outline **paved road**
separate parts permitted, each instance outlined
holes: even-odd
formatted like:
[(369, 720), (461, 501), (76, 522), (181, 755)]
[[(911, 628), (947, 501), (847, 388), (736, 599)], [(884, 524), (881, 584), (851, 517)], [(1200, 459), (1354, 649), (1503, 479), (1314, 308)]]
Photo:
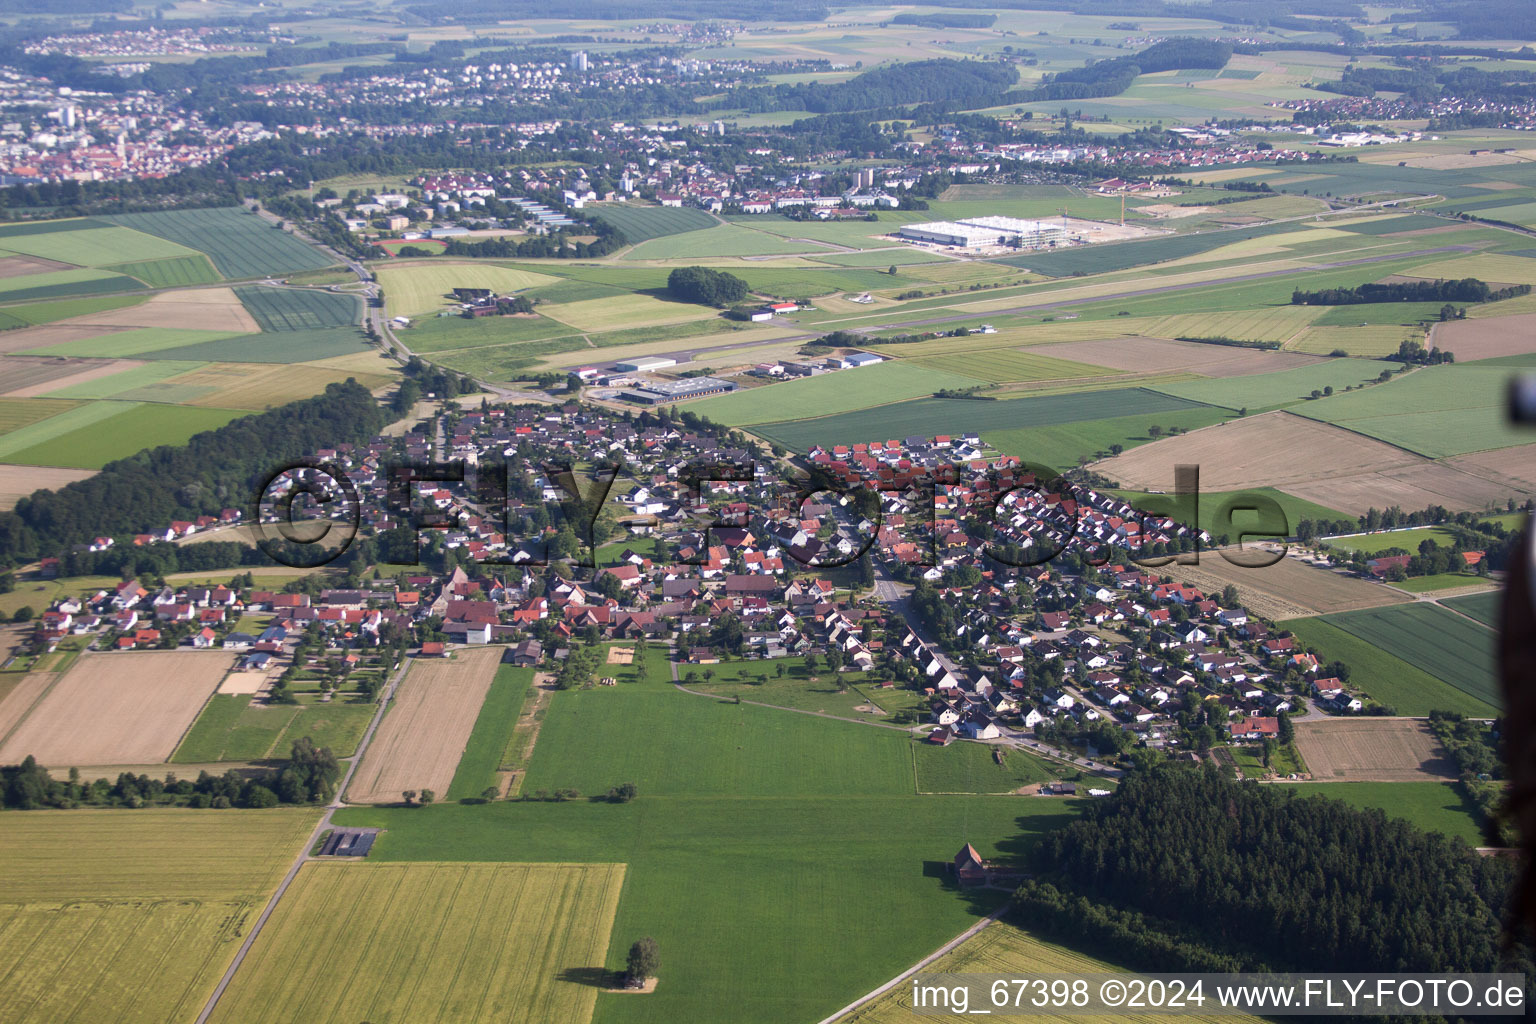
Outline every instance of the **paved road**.
[(197, 1018), (195, 1024), (205, 1024), (270, 917), (305, 862), (311, 860), (310, 852), (323, 832), (330, 827), (334, 811), (344, 806), (343, 796), (391, 701), (397, 687), (409, 667), (409, 660), (403, 659), (401, 665), (388, 684), (380, 699), (378, 708), (359, 742), (356, 752), (351, 759), (331, 801), (284, 877), (242, 943), (240, 948)]

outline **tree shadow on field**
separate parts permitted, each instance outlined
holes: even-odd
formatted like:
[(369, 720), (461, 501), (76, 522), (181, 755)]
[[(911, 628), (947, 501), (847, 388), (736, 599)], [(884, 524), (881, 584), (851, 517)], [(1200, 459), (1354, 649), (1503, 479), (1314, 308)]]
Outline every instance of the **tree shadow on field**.
[(604, 989), (616, 988), (622, 983), (622, 973), (598, 967), (578, 967), (563, 969), (557, 977), (562, 981)]

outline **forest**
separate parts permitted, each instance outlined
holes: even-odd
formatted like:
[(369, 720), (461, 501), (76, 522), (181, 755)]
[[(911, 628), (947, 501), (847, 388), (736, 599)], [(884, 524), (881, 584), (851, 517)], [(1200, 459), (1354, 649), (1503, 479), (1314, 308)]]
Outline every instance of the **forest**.
[(1511, 958), (1501, 950), (1501, 931), (1518, 867), (1512, 860), (1480, 857), (1463, 842), (1322, 796), (1303, 796), (1250, 782), (1233, 781), (1212, 768), (1164, 765), (1128, 776), (1112, 797), (1088, 803), (1082, 819), (1042, 838), (1030, 857), (1036, 880), (1019, 891), (1019, 907), (1032, 915), (1041, 906), (1077, 902), (1078, 911), (1096, 908), (1104, 931), (1117, 931), (1136, 968), (1205, 970), (1224, 960), (1232, 969), (1360, 972), (1483, 971), (1530, 969), (1529, 947), (1522, 944)]
[(1369, 283), (1354, 287), (1327, 289), (1315, 291), (1294, 290), (1291, 301), (1292, 305), (1345, 305), (1401, 301), (1424, 302), (1460, 302), (1475, 303), (1494, 302), (1530, 293), (1532, 286), (1525, 284), (1496, 289), (1475, 277), (1457, 280), (1429, 280), (1395, 283)]
[(345, 443), (366, 444), (390, 421), (367, 388), (350, 378), (344, 383), (332, 384), (320, 395), (233, 421), (223, 427), (195, 435), (183, 446), (159, 446), (106, 465), (99, 474), (54, 491), (40, 490), (19, 501), (14, 511), (0, 513), (0, 549), (11, 564), (45, 555), (55, 555), (72, 544), (87, 543), (97, 536), (116, 537), (166, 527), (171, 521), (218, 513), (226, 507), (249, 508), (272, 471), (290, 460)]
[(1211, 40), (1182, 37), (1161, 41), (1132, 56), (1114, 58), (1090, 63), (1084, 67), (1056, 73), (1035, 88), (1013, 91), (1007, 95), (1006, 102), (1015, 103), (1044, 100), (1080, 99), (1114, 96), (1127, 90), (1138, 75), (1178, 69), (1221, 69), (1233, 53), (1232, 45)]

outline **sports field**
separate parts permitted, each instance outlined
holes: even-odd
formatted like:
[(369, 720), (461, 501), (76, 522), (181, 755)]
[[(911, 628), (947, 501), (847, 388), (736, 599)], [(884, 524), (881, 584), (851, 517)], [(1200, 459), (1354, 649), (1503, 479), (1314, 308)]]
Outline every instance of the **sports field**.
[(530, 271), (489, 264), (444, 262), (440, 259), (429, 262), (383, 267), (376, 273), (385, 294), (390, 316), (417, 317), (454, 305), (453, 288), (488, 288), (500, 296), (556, 282), (556, 278)]
[(259, 216), (236, 207), (226, 207), (112, 215), (98, 219), (154, 235), (190, 249), (206, 253), (224, 278), (235, 280), (279, 275), (331, 266), (333, 261), (315, 248), (280, 230)]
[(352, 802), (398, 802), (405, 790), (432, 789), (437, 796), (446, 795), (504, 650), (500, 647), (457, 650), (450, 659), (420, 659), (411, 666), (371, 744), (345, 796)]
[(1528, 443), (1530, 434), (1509, 424), (1505, 412), (1505, 391), (1510, 374), (1507, 368), (1473, 363), (1427, 367), (1404, 374), (1383, 385), (1296, 406), (1294, 412), (1336, 424), (1434, 458), (1439, 458)]
[(302, 870), (211, 1017), (214, 1022), (287, 1021), (321, 1016), (336, 1021), (410, 1022), (414, 1024), (543, 1024), (556, 1021), (583, 1024), (592, 1017), (625, 871), (624, 864), (539, 864), (471, 863), (363, 864), (309, 863)]
[(766, 385), (689, 403), (686, 408), (699, 415), (730, 426), (741, 426), (789, 418), (826, 416), (932, 394), (942, 388), (974, 388), (982, 382), (975, 378), (905, 362), (887, 361), (880, 364)]
[(197, 763), (220, 761), (248, 761), (287, 756), (293, 742), (307, 736), (319, 747), (328, 747), (339, 757), (351, 757), (376, 707), (370, 703), (356, 703), (339, 698), (328, 704), (294, 705), (256, 705), (248, 694), (216, 694), (211, 698), (172, 755), (172, 762)]
[(1350, 668), (1349, 687), (1393, 709), (1400, 715), (1425, 716), (1434, 710), (1454, 711), (1478, 718), (1497, 717), (1497, 707), (1450, 684), (1402, 657), (1392, 648), (1382, 647), (1341, 628), (1328, 619), (1314, 617), (1288, 620), (1284, 626), (1295, 633), (1299, 643), (1314, 650), (1322, 662), (1343, 661)]
[(317, 820), (317, 810), (285, 808), (218, 812), (164, 809), (18, 812), (6, 823), (6, 902), (0, 906), (0, 955), (4, 956), (5, 985), (0, 985), (0, 1020), (12, 1024), (36, 1021), (111, 1021), (126, 1024), (171, 1024), (194, 1020), (257, 914)]
[(168, 651), (99, 654), (82, 656), (0, 744), (0, 763), (13, 764), (32, 754), (45, 766), (146, 763), (166, 760), (233, 662), (229, 653)]
[(1467, 694), (1489, 705), (1498, 706), (1500, 702), (1494, 659), (1494, 635), (1491, 630), (1452, 612), (1427, 603), (1412, 603), (1390, 608), (1371, 609), (1330, 616), (1324, 621), (1398, 656)]
[(909, 436), (917, 426), (927, 435), (1016, 429), (1131, 415), (1156, 416), (1160, 414), (1200, 408), (1199, 404), (1149, 390), (1136, 388), (1110, 390), (997, 401), (926, 398), (896, 403), (866, 410), (797, 421), (778, 421), (756, 425), (752, 432), (794, 451), (804, 452), (815, 445), (844, 444)]

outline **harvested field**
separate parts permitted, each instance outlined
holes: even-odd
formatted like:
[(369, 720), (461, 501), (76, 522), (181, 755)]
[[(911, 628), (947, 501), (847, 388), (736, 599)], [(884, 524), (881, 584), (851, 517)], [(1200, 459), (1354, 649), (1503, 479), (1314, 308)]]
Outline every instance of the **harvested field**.
[(1288, 369), (1318, 361), (1313, 357), (1287, 352), (1265, 351), (1177, 341), (1148, 337), (1133, 337), (1072, 342), (1043, 346), (1037, 350), (1044, 355), (1128, 371), (1190, 371), (1212, 377), (1236, 377)]
[(325, 1020), (530, 1024), (586, 1024), (595, 1009), (598, 987), (611, 983), (604, 965), (625, 872), (624, 864), (429, 863), (306, 864), (213, 1015), (213, 1022), (292, 1021), (315, 1017), (317, 1006), (326, 1006)]
[(350, 802), (398, 802), (406, 789), (430, 789), (441, 796), (447, 792), (503, 653), (502, 647), (457, 650), (451, 658), (418, 660), (411, 666), (346, 795)]
[(210, 288), (169, 292), (156, 295), (136, 306), (87, 315), (69, 323), (86, 323), (122, 327), (167, 327), (235, 333), (254, 333), (261, 329), (230, 288)]
[(71, 264), (56, 261), (40, 257), (16, 254), (0, 257), (0, 280), (40, 273), (71, 269)]
[(1437, 779), (1455, 779), (1458, 771), (1424, 721), (1411, 719), (1369, 718), (1338, 718), (1295, 722), (1295, 741), (1315, 781), (1358, 781), (1413, 782)]
[(232, 655), (220, 652), (165, 651), (100, 654), (81, 656), (45, 697), (0, 744), (0, 763), (17, 763), (30, 753), (44, 764), (88, 765), (157, 762), (166, 760), (232, 663)]
[(57, 680), (57, 674), (52, 672), (28, 672), (17, 679), (0, 701), (0, 742), (5, 738), (42, 698)]
[(1536, 444), (1522, 445), (1476, 453), (1444, 460), (1443, 465), (1456, 468), (1488, 479), (1508, 487), (1516, 494), (1536, 494)]
[(1262, 616), (1278, 620), (1401, 603), (1412, 600), (1409, 596), (1384, 586), (1309, 565), (1290, 557), (1265, 568), (1244, 568), (1230, 564), (1216, 551), (1202, 552), (1199, 566), (1168, 565), (1154, 571), (1196, 586), (1209, 593), (1219, 593), (1228, 584), (1236, 585), (1242, 605)]
[(56, 345), (105, 336), (121, 328), (72, 323), (60, 323), (8, 331), (0, 335), (0, 355), (36, 348), (49, 348)]
[(1503, 317), (1454, 321), (1434, 325), (1431, 334), (1432, 347), (1452, 351), (1458, 362), (1463, 362), (1536, 352), (1536, 314), (1529, 313)]
[(1135, 491), (1165, 487), (1177, 464), (1199, 464), (1203, 491), (1230, 491), (1272, 486), (1321, 505), (1357, 515), (1372, 507), (1420, 508), (1439, 503), (1453, 510), (1481, 510), (1488, 501), (1499, 502), (1520, 493), (1495, 477), (1445, 465), (1343, 428), (1280, 411), (1229, 421), (1142, 446), (1096, 464), (1095, 470)]
[(633, 662), (635, 655), (635, 648), (615, 647), (608, 648), (607, 655), (607, 663), (612, 664), (616, 664), (627, 665)]
[(1300, 305), (1283, 305), (1240, 311), (1176, 314), (1161, 319), (1145, 333), (1163, 338), (1196, 337), (1225, 337), (1247, 341), (1283, 342), (1312, 323), (1323, 312), (1318, 307)]
[(0, 465), (0, 511), (7, 511), (14, 508), (19, 499), (30, 495), (38, 489), (55, 490), (73, 482), (90, 478), (96, 474), (97, 470), (59, 467)]
[(214, 363), (179, 375), (124, 396), (135, 400), (180, 402), (184, 404), (217, 408), (261, 410), (318, 394), (328, 385), (353, 377), (366, 387), (376, 387), (390, 381), (390, 376), (381, 372), (365, 373), (308, 364), (297, 366), (267, 363)]

